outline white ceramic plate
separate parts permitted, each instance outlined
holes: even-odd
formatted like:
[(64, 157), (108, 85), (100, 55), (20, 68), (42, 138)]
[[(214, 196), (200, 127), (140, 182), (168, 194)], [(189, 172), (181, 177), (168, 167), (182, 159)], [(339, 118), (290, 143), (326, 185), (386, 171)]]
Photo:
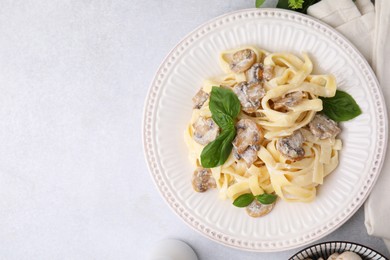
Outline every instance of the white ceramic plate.
[[(145, 104), (143, 131), (145, 155), (152, 176), (161, 194), (177, 215), (192, 227), (210, 239), (236, 248), (255, 251), (278, 251), (298, 247), (318, 239), (333, 231), (353, 215), (368, 195), (380, 172), (387, 140), (387, 120), (383, 98), (374, 74), (362, 56), (344, 37), (328, 26), (304, 15), (279, 9), (249, 9), (228, 14), (217, 18), (196, 29), (174, 48), (161, 65), (152, 83)], [(248, 216), (244, 210), (234, 207), (229, 200), (220, 201), (215, 190), (200, 194), (193, 191), (191, 184), (191, 177), (194, 170), (188, 159), (188, 153), (184, 140), (184, 131), (191, 116), (192, 106), (192, 98), (201, 86), (203, 80), (223, 73), (218, 63), (218, 54), (223, 50), (239, 47), (245, 45), (255, 45), (273, 52), (284, 51), (299, 54), (304, 51), (309, 53), (313, 60), (316, 73), (331, 73), (335, 75), (339, 88), (350, 93), (361, 107), (363, 114), (352, 121), (342, 124), (343, 131), (341, 135), (344, 145), (340, 158), (340, 164), (319, 189), (317, 199), (310, 204), (279, 202), (270, 214), (262, 218), (255, 219)]]

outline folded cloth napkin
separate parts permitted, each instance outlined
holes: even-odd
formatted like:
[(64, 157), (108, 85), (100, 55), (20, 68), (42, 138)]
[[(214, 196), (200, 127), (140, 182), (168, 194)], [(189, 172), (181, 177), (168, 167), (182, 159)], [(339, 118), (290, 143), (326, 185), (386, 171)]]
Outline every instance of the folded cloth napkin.
[[(381, 174), (370, 196), (365, 204), (365, 223), (368, 233), (383, 238), (386, 245), (390, 252), (390, 225), (389, 225), (390, 209), (390, 149), (387, 149), (387, 153)], [(373, 49), (373, 64), (372, 64), (383, 91), (387, 105), (387, 112), (390, 116), (390, 75), (389, 71), (390, 65), (390, 0), (376, 0), (375, 4), (376, 18), (376, 28), (375, 39)]]
[(323, 0), (318, 3), (309, 7), (307, 13), (312, 16), (317, 18), (325, 22), (333, 27), (349, 39), (360, 51), (365, 57), (370, 64), (372, 60), (373, 45), (375, 34), (375, 16), (374, 7), (370, 0), (357, 0), (356, 4), (351, 0)]
[[(390, 73), (386, 73), (390, 67), (390, 0), (376, 0), (374, 7), (370, 0), (357, 0), (354, 2), (351, 0), (321, 0), (323, 1), (309, 7), (308, 14), (317, 18), (329, 24), (348, 38), (360, 51), (366, 58), (374, 69), (381, 86), (388, 105), (390, 104)], [(390, 226), (387, 221), (390, 216), (390, 152), (388, 150), (382, 172), (371, 194), (365, 204), (365, 223), (368, 234), (383, 238), (389, 251), (390, 249)], [(387, 109), (390, 116), (390, 105)]]

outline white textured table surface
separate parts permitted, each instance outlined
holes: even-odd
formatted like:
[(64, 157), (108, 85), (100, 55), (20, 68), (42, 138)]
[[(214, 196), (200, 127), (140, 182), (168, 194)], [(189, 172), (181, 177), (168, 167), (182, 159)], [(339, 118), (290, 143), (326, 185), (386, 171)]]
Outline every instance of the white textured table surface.
[[(165, 238), (178, 238), (191, 244), (202, 260), (235, 259), (286, 259), (298, 250), (270, 254), (244, 252), (228, 248), (210, 241), (188, 227), (169, 209), (158, 193), (148, 173), (142, 151), (141, 126), (143, 105), (149, 84), (162, 59), (181, 38), (203, 22), (230, 11), (252, 7), (255, 0), (209, 0), (93, 1), (87, 0), (47, 1), (0, 1), (0, 259), (145, 259), (148, 251), (158, 240)], [(363, 209), (339, 229), (321, 241), (346, 240), (365, 244), (389, 256), (381, 240), (367, 235), (363, 222)]]

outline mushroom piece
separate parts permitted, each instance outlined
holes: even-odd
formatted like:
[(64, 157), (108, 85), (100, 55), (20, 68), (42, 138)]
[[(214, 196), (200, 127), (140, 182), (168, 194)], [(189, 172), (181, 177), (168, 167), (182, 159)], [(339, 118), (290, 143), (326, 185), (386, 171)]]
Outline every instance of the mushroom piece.
[(239, 155), (242, 156), (242, 155), (245, 151), (250, 146), (258, 147), (261, 143), (263, 140), (264, 136), (262, 131), (255, 122), (249, 119), (241, 119), (241, 120), (237, 122), (236, 126), (237, 132), (236, 136), (233, 142), (233, 145)]
[(307, 97), (307, 94), (301, 91), (294, 91), (296, 92), (292, 92), (285, 95), (285, 97), (274, 100), (273, 99), (274, 105), (273, 109), (274, 108), (276, 110), (284, 110), (295, 106), (299, 104), (303, 99)]
[(198, 167), (194, 172), (192, 179), (192, 185), (195, 191), (198, 192), (204, 192), (208, 190), (210, 188), (214, 188), (216, 187), (216, 183), (214, 178), (213, 178), (211, 170), (200, 167)]
[(274, 66), (270, 65), (264, 65), (263, 75), (263, 79), (268, 80), (268, 81), (272, 79), (274, 76)]
[(256, 110), (260, 107), (261, 103), (261, 99), (265, 96), (265, 91), (261, 83), (259, 82), (255, 82), (249, 83), (244, 81), (239, 83), (234, 86), (233, 91), (237, 96), (242, 106), (242, 110), (248, 113), (252, 113), (257, 111)]
[(255, 62), (257, 57), (254, 51), (250, 49), (244, 49), (239, 51), (238, 51), (233, 54), (231, 62), (229, 63), (230, 67), (231, 70), (236, 73), (240, 73), (244, 72), (250, 68)]
[(198, 143), (202, 145), (206, 145), (211, 142), (215, 140), (219, 133), (219, 129), (218, 125), (214, 122), (212, 118), (209, 118), (199, 117), (197, 121), (193, 124), (194, 132), (193, 139)]
[(247, 81), (251, 83), (252, 82), (258, 82), (262, 80), (263, 78), (263, 71), (264, 69), (263, 64), (259, 63), (254, 63), (250, 69), (246, 71), (246, 75)]
[(238, 160), (243, 159), (246, 163), (248, 168), (258, 159), (257, 152), (260, 148), (260, 144), (261, 144), (264, 138), (263, 132), (259, 126), (253, 121), (249, 119), (241, 119), (236, 125), (237, 133), (235, 138), (233, 142), (233, 153), (234, 157)]
[(233, 147), (233, 153), (234, 157), (238, 160), (243, 159), (246, 163), (248, 167), (248, 168), (258, 159), (257, 152), (258, 151), (260, 147), (258, 146), (250, 146), (242, 153), (240, 155), (235, 147)]
[(339, 256), (341, 254), (337, 253), (334, 253), (330, 255), (327, 259), (328, 260), (336, 260)]
[(196, 109), (200, 109), (207, 100), (209, 98), (209, 94), (205, 92), (201, 89), (197, 92), (197, 94), (192, 98), (193, 104), (193, 108)]
[(309, 127), (312, 134), (320, 139), (335, 138), (341, 131), (336, 122), (326, 116), (322, 114), (316, 114), (312, 121), (309, 123)]
[(300, 130), (297, 130), (291, 135), (287, 137), (279, 138), (276, 145), (277, 146), (277, 150), (285, 157), (293, 161), (297, 161), (302, 159), (304, 157), (305, 153), (304, 148), (303, 150), (302, 145), (305, 140), (304, 136), (303, 135)]
[(269, 213), (274, 208), (275, 202), (271, 204), (264, 204), (260, 203), (256, 198), (250, 205), (246, 207), (246, 211), (250, 217), (260, 217), (265, 215)]

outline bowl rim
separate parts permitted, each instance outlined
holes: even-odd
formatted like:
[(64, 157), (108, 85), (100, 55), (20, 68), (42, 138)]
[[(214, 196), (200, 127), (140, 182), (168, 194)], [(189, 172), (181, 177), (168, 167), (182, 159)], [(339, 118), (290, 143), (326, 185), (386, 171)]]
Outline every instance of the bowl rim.
[[(347, 244), (359, 246), (365, 249), (369, 250), (374, 253), (381, 257), (385, 258), (383, 259), (389, 259), (377, 251), (369, 247), (356, 242), (352, 242), (339, 240), (334, 240), (336, 241), (328, 241), (314, 244), (307, 247), (301, 250), (289, 258), (289, 260), (294, 260), (294, 257), (298, 257), (298, 255), (312, 248), (316, 248), (314, 247), (330, 244), (338, 244), (336, 243), (343, 244)], [(349, 251), (351, 250), (346, 250)], [(355, 251), (350, 251), (353, 252)]]

